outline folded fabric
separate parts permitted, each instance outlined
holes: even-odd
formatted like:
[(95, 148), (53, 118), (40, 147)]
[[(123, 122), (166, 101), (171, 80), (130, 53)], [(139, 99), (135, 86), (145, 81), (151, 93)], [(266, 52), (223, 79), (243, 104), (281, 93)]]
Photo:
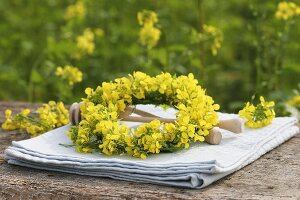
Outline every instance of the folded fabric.
[[(48, 132), (36, 138), (15, 142), (5, 150), (5, 157), (8, 163), (28, 167), (90, 176), (107, 177), (116, 179), (176, 186), (194, 188), (202, 188), (219, 179), (239, 169), (252, 162), (264, 154), (295, 135), (299, 132), (299, 128), (295, 124), (297, 119), (286, 117), (274, 119), (271, 125), (258, 129), (251, 129), (245, 128), (243, 133), (237, 134), (221, 129), (223, 137), (222, 141), (220, 145), (211, 145), (204, 143), (191, 145), (190, 149), (178, 151), (173, 153), (163, 153), (155, 155), (151, 155), (145, 160), (130, 157), (126, 155), (107, 156), (103, 154), (85, 154), (77, 153), (74, 147), (65, 147), (71, 142), (65, 133), (68, 129), (70, 125), (65, 126)], [(163, 117), (170, 117), (174, 118), (176, 110), (170, 109), (166, 111), (159, 108), (149, 105), (138, 106), (138, 108)], [(227, 119), (239, 117), (236, 115), (219, 113), (220, 119)], [(127, 122), (128, 126), (133, 127), (137, 127), (140, 123)]]

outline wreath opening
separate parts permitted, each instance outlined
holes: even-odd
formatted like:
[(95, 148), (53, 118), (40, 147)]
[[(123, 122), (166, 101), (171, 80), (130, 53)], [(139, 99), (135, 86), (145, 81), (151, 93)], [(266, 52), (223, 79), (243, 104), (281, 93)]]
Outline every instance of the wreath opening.
[[(203, 142), (211, 129), (218, 123), (218, 116), (216, 112), (219, 108), (219, 105), (214, 103), (214, 101), (199, 84), (192, 74), (185, 76), (172, 76), (168, 73), (162, 73), (153, 77), (141, 72), (135, 72), (127, 77), (118, 78), (111, 82), (104, 82), (95, 89), (87, 88), (85, 92), (87, 96), (80, 105), (81, 119), (77, 126), (71, 126), (67, 133), (75, 145), (77, 151), (82, 153), (101, 152), (107, 155), (118, 154), (127, 154), (131, 156), (146, 159), (148, 155), (164, 152), (173, 152), (185, 148), (189, 148), (190, 144), (196, 142)], [(122, 113), (129, 106), (138, 104), (168, 105), (178, 110), (175, 121), (168, 123), (155, 119), (149, 123), (145, 123), (135, 129), (131, 129), (124, 123), (120, 124)]]

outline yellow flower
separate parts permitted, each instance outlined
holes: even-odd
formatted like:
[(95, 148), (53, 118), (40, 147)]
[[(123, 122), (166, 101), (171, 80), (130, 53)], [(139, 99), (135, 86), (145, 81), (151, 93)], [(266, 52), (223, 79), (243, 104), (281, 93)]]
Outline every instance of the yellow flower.
[(119, 126), (119, 122), (114, 122), (113, 124), (109, 124), (110, 127), (108, 132), (104, 133), (103, 142), (103, 143), (99, 145), (99, 148), (107, 155), (111, 155), (120, 151), (120, 148), (125, 148), (123, 147), (126, 142), (125, 139), (128, 133), (128, 129), (126, 125)]
[(84, 4), (82, 0), (78, 0), (75, 4), (71, 5), (68, 6), (66, 10), (64, 18), (66, 19), (64, 20), (69, 20), (75, 18), (81, 19), (85, 17), (86, 13), (86, 9)]
[(144, 10), (140, 12), (138, 12), (137, 17), (138, 21), (141, 26), (144, 25), (148, 25), (152, 26), (156, 23), (158, 22), (158, 18), (156, 13), (150, 10)]
[(211, 49), (212, 55), (216, 56), (218, 52), (218, 51), (221, 47), (221, 45), (223, 41), (223, 35), (221, 31), (217, 28), (213, 26), (204, 24), (203, 27), (203, 31), (208, 37), (212, 38), (213, 41), (211, 45)]
[[(88, 54), (89, 55), (93, 54), (95, 47), (94, 38), (94, 34), (91, 30), (91, 29), (88, 28), (84, 30), (83, 34), (77, 37), (76, 40), (77, 43), (76, 44), (79, 51), (80, 52), (84, 54)], [(81, 57), (81, 55), (79, 52), (79, 57)]]
[(133, 75), (130, 76), (132, 81), (131, 88), (133, 96), (134, 96), (139, 99), (144, 99), (145, 97), (145, 92), (153, 91), (152, 90), (154, 87), (155, 89), (155, 84), (154, 79), (153, 79), (149, 76), (146, 74), (142, 72), (134, 72)]
[(140, 156), (141, 159), (145, 160), (147, 157), (145, 153), (142, 153)]
[(63, 67), (57, 67), (55, 74), (63, 79), (67, 80), (69, 84), (69, 85), (73, 86), (75, 84), (73, 83), (81, 82), (82, 80), (82, 75), (83, 75), (81, 71), (77, 68), (70, 65), (67, 65)]
[(6, 118), (4, 122), (3, 122), (1, 127), (3, 128), (1, 129), (8, 130), (14, 130), (18, 128), (17, 124), (14, 121), (12, 117), (12, 111), (8, 109), (5, 112), (5, 118)]
[(157, 87), (159, 92), (162, 94), (170, 95), (173, 92), (172, 87), (173, 78), (170, 73), (163, 73), (161, 74), (156, 76), (155, 79), (156, 87)]
[(148, 48), (152, 48), (152, 47), (156, 46), (156, 45), (160, 38), (161, 32), (159, 29), (149, 25), (145, 25), (140, 31), (139, 35), (139, 39), (142, 45), (144, 45), (148, 47)]
[(30, 134), (32, 136), (30, 137), (35, 137), (46, 131), (44, 127), (32, 124), (29, 124), (26, 128), (26, 132)]
[(299, 109), (300, 109), (300, 95), (297, 95), (295, 96), (291, 99), (288, 101), (287, 100), (287, 105), (295, 107)]
[(95, 35), (99, 37), (103, 37), (105, 34), (104, 30), (100, 28), (96, 28), (94, 31)]
[(275, 116), (275, 112), (273, 108), (274, 108), (275, 104), (273, 101), (267, 102), (265, 100), (261, 95), (260, 99), (260, 103), (256, 106), (247, 102), (245, 107), (241, 110), (239, 112), (240, 117), (245, 118), (246, 120), (245, 125), (251, 128), (258, 128), (266, 126), (272, 123), (272, 119), (273, 120)]
[(39, 114), (39, 119), (40, 123), (48, 129), (50, 129), (49, 130), (53, 128), (62, 126), (68, 123), (69, 123), (69, 117), (68, 110), (65, 108), (63, 103), (61, 102), (56, 103), (55, 101), (49, 101), (48, 104), (45, 104), (37, 109), (37, 113)]
[(142, 45), (147, 46), (149, 49), (154, 47), (157, 43), (159, 40), (161, 35), (161, 31), (158, 28), (154, 27), (154, 24), (158, 22), (157, 14), (155, 12), (147, 10), (143, 10), (142, 12), (138, 12), (138, 21), (141, 26), (143, 26), (140, 31), (139, 34), (139, 39)]
[(175, 130), (176, 132), (176, 126), (172, 123), (167, 123), (164, 127), (165, 132), (164, 132), (163, 136), (166, 141), (173, 141), (175, 139), (176, 135)]
[(63, 103), (64, 102), (59, 102), (56, 104), (57, 116), (57, 120), (56, 127), (59, 127), (69, 123), (69, 115), (68, 111), (65, 107)]
[(93, 89), (88, 87), (88, 88), (85, 89), (85, 94), (90, 95), (93, 93)]
[(276, 18), (282, 20), (287, 20), (292, 18), (298, 15), (300, 15), (300, 7), (295, 4), (294, 2), (289, 2), (283, 1), (278, 4), (278, 8), (275, 14)]

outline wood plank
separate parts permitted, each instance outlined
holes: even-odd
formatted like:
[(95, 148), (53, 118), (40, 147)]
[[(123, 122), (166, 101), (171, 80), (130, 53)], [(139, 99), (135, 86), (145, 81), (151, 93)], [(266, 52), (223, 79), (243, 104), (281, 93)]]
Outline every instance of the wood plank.
[[(104, 178), (90, 177), (33, 169), (22, 167), (9, 165), (1, 160), (5, 148), (10, 145), (12, 140), (20, 140), (28, 137), (26, 134), (15, 131), (11, 132), (0, 130), (0, 199), (106, 199), (177, 199), (300, 199), (300, 134), (265, 155), (253, 163), (215, 183), (201, 190), (189, 189), (185, 189), (147, 184), (135, 183)], [(0, 102), (0, 122), (3, 122), (3, 113), (6, 108), (12, 108), (17, 111), (25, 107), (36, 108), (38, 104)]]

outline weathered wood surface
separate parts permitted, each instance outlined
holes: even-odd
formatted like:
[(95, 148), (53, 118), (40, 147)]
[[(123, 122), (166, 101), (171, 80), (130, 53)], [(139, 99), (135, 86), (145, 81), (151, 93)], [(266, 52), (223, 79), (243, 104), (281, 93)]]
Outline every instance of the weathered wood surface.
[[(9, 146), (12, 140), (20, 140), (26, 138), (26, 134), (22, 134), (17, 132), (7, 132), (0, 129), (0, 199), (106, 199), (210, 199), (300, 199), (300, 134), (263, 156), (253, 163), (215, 183), (201, 190), (185, 189), (147, 184), (135, 183), (104, 178), (87, 177), (83, 176), (54, 172), (33, 169), (9, 165), (2, 160), (4, 149)], [(16, 103), (0, 102), (0, 124), (4, 118), (4, 110), (7, 108), (17, 111), (25, 107), (35, 108), (37, 104)]]

